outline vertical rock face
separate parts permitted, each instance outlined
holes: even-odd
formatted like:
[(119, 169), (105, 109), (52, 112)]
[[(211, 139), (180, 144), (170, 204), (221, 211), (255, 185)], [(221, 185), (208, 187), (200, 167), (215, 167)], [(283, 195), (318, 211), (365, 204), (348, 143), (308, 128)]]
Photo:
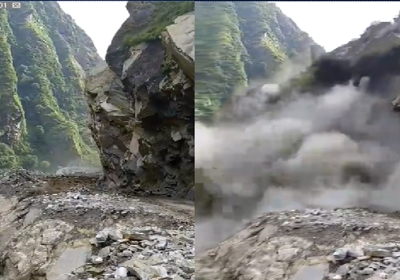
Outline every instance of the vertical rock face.
[[(104, 176), (100, 187), (124, 189), (128, 193), (162, 195), (176, 197), (192, 197), (194, 161), (194, 88), (193, 84), (194, 62), (194, 13), (186, 13), (177, 17), (173, 23), (163, 27), (161, 34), (154, 39), (138, 41), (133, 44), (126, 44), (127, 35), (131, 35), (154, 27), (160, 12), (160, 6), (166, 3), (135, 3), (129, 2), (127, 6), (130, 16), (115, 35), (106, 57), (107, 62), (97, 66), (89, 74), (86, 94), (91, 114), (90, 128), (99, 149), (104, 172)], [(175, 5), (181, 5), (179, 1)]]

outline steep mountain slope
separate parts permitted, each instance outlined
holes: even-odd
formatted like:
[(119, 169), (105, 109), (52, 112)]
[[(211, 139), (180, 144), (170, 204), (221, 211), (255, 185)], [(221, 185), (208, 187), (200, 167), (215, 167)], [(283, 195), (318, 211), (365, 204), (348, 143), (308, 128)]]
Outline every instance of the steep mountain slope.
[(322, 48), (314, 43), (310, 37), (298, 28), (296, 24), (272, 3), (262, 2), (196, 2), (196, 27), (198, 31), (196, 37), (196, 55), (198, 59), (196, 66), (196, 116), (209, 118), (220, 107), (225, 98), (231, 95), (235, 89), (246, 86), (252, 80), (270, 78), (281, 63), (289, 58), (301, 58), (301, 63), (307, 64), (311, 62), (310, 53), (310, 47), (314, 46), (316, 53), (323, 52)]
[(101, 60), (92, 42), (82, 29), (77, 26), (71, 17), (63, 12), (57, 2), (25, 2), (21, 9), (0, 10), (0, 30), (5, 31), (0, 33), (0, 144), (0, 168), (12, 168), (19, 167), (49, 170), (76, 160), (81, 159), (92, 161), (96, 161), (96, 154), (90, 146), (92, 141), (86, 125), (86, 106), (83, 93), (84, 89), (84, 69), (91, 67)]

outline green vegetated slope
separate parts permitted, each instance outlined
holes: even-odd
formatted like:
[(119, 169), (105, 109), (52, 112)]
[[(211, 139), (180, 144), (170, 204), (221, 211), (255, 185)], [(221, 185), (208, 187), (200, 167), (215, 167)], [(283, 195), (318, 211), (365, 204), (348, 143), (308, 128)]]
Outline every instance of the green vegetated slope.
[(24, 2), (21, 9), (7, 10), (0, 10), (0, 168), (16, 168), (21, 167), (33, 169), (51, 170), (59, 165), (65, 165), (72, 161), (81, 160), (94, 163), (97, 159), (97, 155), (92, 145), (92, 140), (86, 125), (87, 111), (83, 93), (84, 89), (84, 70), (95, 65), (100, 59), (91, 40), (74, 22), (71, 17), (63, 12), (57, 2)]
[[(133, 17), (133, 21), (136, 21), (137, 25), (130, 26), (129, 31), (129, 35), (125, 36), (124, 40), (126, 45), (133, 46), (143, 42), (146, 42), (158, 39), (161, 33), (168, 25), (172, 24), (177, 17), (194, 11), (194, 1), (177, 2), (173, 1), (169, 2), (165, 1), (159, 2), (145, 2), (141, 1), (135, 2), (132, 1), (127, 3), (127, 8), (130, 13), (136, 13), (138, 18)], [(145, 23), (140, 20), (140, 15), (144, 10), (147, 14), (151, 9), (153, 13), (150, 21)]]
[(247, 85), (250, 80), (265, 79), (271, 77), (281, 63), (289, 58), (302, 56), (310, 58), (310, 46), (315, 44), (311, 38), (304, 32), (274, 4), (266, 2), (196, 2), (195, 6), (196, 20), (196, 65), (195, 69), (196, 91), (196, 117), (203, 120), (209, 119), (220, 106), (223, 101), (237, 89)]

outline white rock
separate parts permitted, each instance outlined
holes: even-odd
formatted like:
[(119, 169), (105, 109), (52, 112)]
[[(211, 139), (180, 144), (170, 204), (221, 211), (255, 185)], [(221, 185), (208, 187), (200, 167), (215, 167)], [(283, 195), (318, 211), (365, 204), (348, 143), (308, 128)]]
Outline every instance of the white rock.
[(92, 256), (91, 258), (91, 262), (94, 264), (99, 264), (103, 263), (103, 258), (99, 256)]
[(336, 250), (333, 254), (334, 259), (337, 260), (344, 260), (346, 257), (348, 252), (349, 251), (343, 248), (340, 248)]
[(115, 278), (119, 279), (122, 278), (127, 277), (128, 273), (128, 272), (127, 268), (123, 267), (118, 267), (116, 271), (115, 272)]

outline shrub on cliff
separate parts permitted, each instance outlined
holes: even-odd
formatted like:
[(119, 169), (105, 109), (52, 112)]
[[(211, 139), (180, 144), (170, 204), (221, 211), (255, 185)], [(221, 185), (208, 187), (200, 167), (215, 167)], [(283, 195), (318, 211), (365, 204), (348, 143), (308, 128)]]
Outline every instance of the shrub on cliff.
[(0, 169), (10, 168), (14, 168), (18, 167), (17, 157), (15, 155), (14, 151), (7, 145), (3, 143), (0, 143)]

